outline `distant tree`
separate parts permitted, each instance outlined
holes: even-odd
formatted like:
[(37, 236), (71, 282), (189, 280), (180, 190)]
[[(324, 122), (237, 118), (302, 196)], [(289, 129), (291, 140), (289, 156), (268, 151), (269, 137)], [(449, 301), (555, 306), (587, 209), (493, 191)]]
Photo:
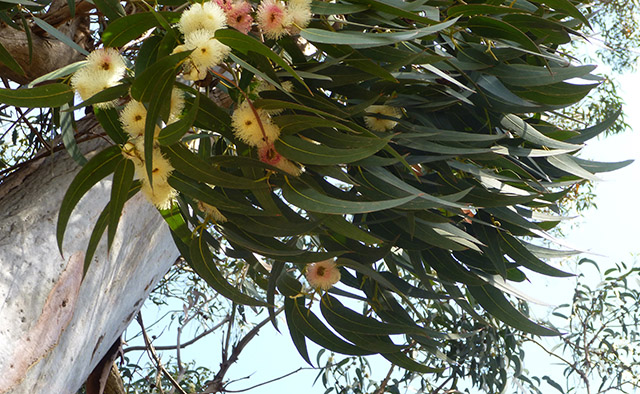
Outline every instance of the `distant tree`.
[[(86, 392), (100, 392), (108, 377), (117, 349), (115, 341), (155, 284), (181, 254), (181, 269), (194, 273), (218, 294), (231, 300), (228, 334), (247, 305), (269, 316), (234, 344), (227, 338), (223, 364), (208, 383), (192, 377), (180, 361), (170, 371), (153, 361), (175, 390), (225, 391), (225, 373), (248, 340), (283, 311), (292, 340), (303, 359), (312, 364), (307, 348), (307, 339), (332, 352), (355, 356), (378, 354), (405, 372), (405, 382), (419, 374), (424, 391), (438, 392), (466, 378), (479, 390), (494, 392), (504, 389), (512, 377), (520, 378), (520, 339), (529, 336), (557, 336), (559, 332), (534, 320), (511, 282), (523, 282), (530, 271), (560, 278), (572, 275), (544, 261), (567, 253), (538, 245), (562, 219), (562, 199), (595, 174), (629, 164), (592, 162), (575, 157), (584, 142), (616, 123), (617, 112), (586, 128), (568, 129), (553, 123), (559, 111), (582, 100), (600, 81), (594, 66), (577, 64), (563, 48), (586, 32), (588, 10), (582, 1), (365, 1), (311, 2), (303, 0), (249, 2), (220, 0), (193, 4), (170, 0), (153, 3), (110, 0), (50, 3), (17, 0), (2, 6), (0, 40), (5, 88), (0, 90), (4, 149), (3, 205), (12, 209), (0, 222), (16, 249), (0, 251), (5, 272), (0, 292), (13, 302), (3, 318), (7, 324), (0, 361), (8, 373), (0, 381), (0, 392), (76, 391), (86, 379)], [(46, 157), (54, 165), (65, 162), (67, 178), (73, 172), (61, 149), (82, 167), (69, 184), (47, 174), (53, 167), (37, 167)], [(188, 298), (182, 319), (197, 319), (202, 290)], [(51, 203), (59, 206), (54, 243), (52, 235)], [(159, 209), (166, 225), (141, 201), (140, 194)], [(399, 387), (388, 380), (373, 384), (379, 392)], [(20, 220), (44, 218), (18, 230)], [(56, 371), (72, 369), (78, 373), (63, 377)], [(589, 84), (567, 82), (578, 77)], [(107, 317), (95, 317), (97, 306)], [(345, 393), (356, 388), (335, 386)], [(329, 370), (346, 366), (328, 363)]]

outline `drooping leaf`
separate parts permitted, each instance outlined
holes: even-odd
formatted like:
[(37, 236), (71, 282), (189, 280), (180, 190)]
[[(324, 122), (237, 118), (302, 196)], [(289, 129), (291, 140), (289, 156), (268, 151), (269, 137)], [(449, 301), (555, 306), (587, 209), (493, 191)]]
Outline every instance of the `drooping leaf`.
[(60, 83), (56, 83), (24, 89), (0, 89), (0, 102), (6, 104), (21, 107), (33, 108), (44, 107), (59, 107), (67, 103), (73, 98), (74, 94), (73, 90), (68, 85)]
[(128, 198), (129, 191), (134, 178), (134, 163), (130, 160), (124, 160), (119, 162), (115, 169), (112, 181), (108, 226), (108, 248), (109, 250), (113, 242), (124, 205)]
[[(105, 30), (102, 35), (102, 40), (105, 46), (112, 47), (120, 47), (133, 40), (139, 37), (146, 31), (160, 24), (151, 12), (143, 12), (125, 16), (112, 21)], [(174, 22), (178, 22), (181, 13), (177, 12), (160, 12), (167, 20)]]
[(120, 161), (126, 160), (121, 154), (120, 146), (112, 146), (103, 150), (91, 158), (86, 165), (82, 167), (69, 186), (63, 198), (59, 211), (56, 232), (58, 246), (60, 253), (62, 253), (63, 239), (72, 212), (79, 201), (86, 193), (92, 187), (114, 171)]

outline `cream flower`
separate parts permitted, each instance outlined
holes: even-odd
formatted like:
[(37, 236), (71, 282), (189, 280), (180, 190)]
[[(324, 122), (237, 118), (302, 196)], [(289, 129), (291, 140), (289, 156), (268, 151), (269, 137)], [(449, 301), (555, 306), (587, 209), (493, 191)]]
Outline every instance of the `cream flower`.
[[(280, 130), (278, 126), (273, 124), (268, 114), (264, 111), (260, 109), (255, 109), (255, 113), (247, 101), (245, 101), (235, 110), (232, 116), (232, 127), (236, 136), (249, 145), (259, 147), (266, 145), (278, 138), (280, 134)], [(256, 116), (256, 112), (259, 118), (259, 122)]]
[[(390, 119), (374, 117), (375, 116), (365, 116), (364, 119), (366, 125), (373, 131), (387, 131), (392, 130), (396, 126), (398, 122)], [(365, 112), (382, 115), (388, 117), (399, 119), (401, 118), (401, 113), (400, 109), (386, 105), (372, 105), (366, 108)]]
[(167, 209), (171, 207), (174, 198), (177, 194), (176, 190), (171, 187), (168, 183), (154, 183), (153, 188), (149, 184), (147, 180), (143, 180), (141, 186), (141, 190), (149, 202), (150, 202), (154, 205), (159, 209)]
[[(87, 57), (85, 66), (78, 70), (71, 78), (71, 84), (73, 88), (80, 96), (83, 100), (87, 99), (103, 90), (116, 85), (119, 80), (124, 76), (126, 69), (124, 61), (116, 49), (110, 48), (94, 50)], [(116, 101), (95, 104), (99, 108), (108, 108), (114, 105)]]
[(185, 44), (177, 46), (174, 50), (173, 53), (189, 50), (193, 50), (188, 59), (189, 61), (184, 63), (185, 78), (193, 80), (201, 80), (206, 77), (208, 68), (216, 66), (224, 60), (230, 52), (230, 48), (213, 38), (213, 33), (208, 30), (201, 29), (192, 32), (186, 35)]
[[(154, 189), (158, 185), (165, 183), (173, 171), (174, 169), (168, 159), (164, 157), (158, 148), (154, 148), (152, 158), (152, 181)], [(143, 162), (143, 164), (135, 167), (136, 176), (144, 181), (148, 182), (146, 166)], [(142, 149), (137, 148), (140, 153), (142, 153)], [(143, 154), (141, 158), (145, 158)]]
[(219, 5), (209, 1), (202, 4), (197, 3), (190, 6), (187, 10), (182, 13), (178, 26), (179, 30), (186, 36), (198, 30), (206, 30), (212, 32), (212, 33), (219, 29), (226, 27), (226, 16), (223, 10)]
[(172, 91), (170, 101), (170, 109), (169, 122), (167, 123), (172, 123), (178, 120), (184, 109), (185, 104), (184, 95), (183, 91), (177, 88), (173, 88)]
[(267, 38), (277, 39), (287, 34), (287, 27), (291, 24), (287, 8), (285, 6), (280, 0), (263, 0), (258, 7), (256, 16), (258, 24)]
[(144, 105), (140, 102), (135, 100), (130, 100), (124, 107), (120, 115), (120, 120), (124, 129), (131, 137), (135, 138), (143, 135), (144, 134), (147, 111)]
[(290, 24), (287, 28), (288, 32), (293, 35), (299, 34), (300, 30), (308, 26), (312, 16), (311, 11), (311, 0), (290, 0), (287, 6)]
[(340, 280), (340, 272), (333, 259), (326, 260), (310, 264), (306, 268), (306, 278), (310, 285), (316, 289), (321, 290), (328, 290)]

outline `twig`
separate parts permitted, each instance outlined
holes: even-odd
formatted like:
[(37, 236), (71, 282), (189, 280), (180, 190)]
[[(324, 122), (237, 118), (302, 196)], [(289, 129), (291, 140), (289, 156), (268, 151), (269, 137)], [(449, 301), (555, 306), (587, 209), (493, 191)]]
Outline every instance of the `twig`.
[(230, 393), (238, 393), (248, 391), (267, 384), (277, 381), (292, 375), (303, 370), (314, 370), (317, 368), (305, 367), (301, 367), (299, 368), (286, 374), (270, 380), (263, 382), (247, 388), (238, 390), (230, 390), (225, 388), (224, 391)]
[[(271, 317), (267, 317), (246, 334), (234, 347), (230, 357), (222, 363), (220, 369), (212, 381), (207, 386), (203, 393), (216, 393), (226, 391), (222, 382), (231, 365), (237, 361), (241, 352), (252, 339), (258, 334), (259, 330), (271, 320)], [(285, 307), (282, 307), (275, 311), (275, 315), (277, 315), (283, 311)]]
[(549, 350), (543, 345), (537, 341), (531, 338), (525, 339), (537, 345), (548, 354), (560, 360), (573, 369), (577, 373), (578, 373), (584, 382), (587, 390), (587, 394), (590, 394), (590, 389), (589, 380), (585, 373), (581, 370), (577, 368), (576, 363), (572, 363), (560, 356)]
[(155, 362), (157, 367), (165, 376), (171, 383), (176, 389), (176, 390), (182, 394), (187, 394), (180, 386), (179, 384), (164, 367), (161, 362), (153, 346), (150, 341), (145, 329), (142, 319), (141, 313), (138, 313), (137, 318), (136, 318), (141, 328), (143, 336), (144, 341), (146, 345), (147, 349)]
[(455, 375), (453, 374), (452, 374), (438, 387), (431, 391), (429, 394), (436, 394), (441, 390), (442, 390), (445, 385), (451, 380), (452, 380)]
[(394, 368), (394, 365), (392, 364), (386, 376), (383, 381), (382, 380), (380, 387), (372, 394), (383, 394), (390, 379)]
[[(181, 349), (193, 344), (202, 338), (219, 328), (228, 321), (230, 317), (227, 316), (217, 324), (211, 328), (203, 332), (192, 339), (179, 345)], [(123, 350), (123, 354), (131, 351), (142, 351), (147, 350), (147, 346), (133, 346), (127, 348)], [(159, 351), (170, 350), (175, 350), (178, 346), (170, 345), (165, 346), (154, 346), (155, 350), (161, 350)]]

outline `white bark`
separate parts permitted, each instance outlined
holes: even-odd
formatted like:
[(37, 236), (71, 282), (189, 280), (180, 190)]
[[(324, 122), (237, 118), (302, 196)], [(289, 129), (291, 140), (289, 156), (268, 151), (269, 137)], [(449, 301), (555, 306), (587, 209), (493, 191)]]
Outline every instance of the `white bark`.
[(79, 168), (63, 151), (38, 163), (38, 168), (23, 179), (17, 174), (19, 186), (8, 191), (9, 183), (0, 186), (0, 306), (0, 393), (73, 393), (78, 390), (94, 367), (134, 317), (154, 285), (164, 274), (179, 255), (167, 228), (159, 214), (140, 194), (127, 203), (111, 250), (107, 253), (105, 239), (101, 242), (86, 277), (81, 281), (84, 254), (94, 223), (109, 198), (110, 181), (106, 180), (95, 186), (80, 202), (70, 220), (64, 242), (64, 259), (58, 252), (55, 235), (58, 208), (68, 186)]

